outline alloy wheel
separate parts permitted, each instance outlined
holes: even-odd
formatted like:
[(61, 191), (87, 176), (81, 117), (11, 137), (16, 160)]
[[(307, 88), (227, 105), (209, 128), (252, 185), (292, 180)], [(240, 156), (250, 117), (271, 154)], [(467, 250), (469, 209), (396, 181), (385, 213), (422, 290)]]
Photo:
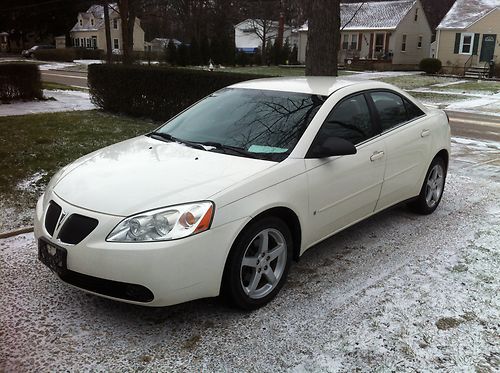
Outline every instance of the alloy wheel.
[(241, 286), (248, 297), (255, 299), (263, 298), (271, 292), (278, 284), (284, 272), (287, 261), (287, 246), (286, 241), (282, 233), (278, 230), (274, 228), (269, 228), (261, 231), (252, 239), (246, 249), (241, 262), (240, 273)]

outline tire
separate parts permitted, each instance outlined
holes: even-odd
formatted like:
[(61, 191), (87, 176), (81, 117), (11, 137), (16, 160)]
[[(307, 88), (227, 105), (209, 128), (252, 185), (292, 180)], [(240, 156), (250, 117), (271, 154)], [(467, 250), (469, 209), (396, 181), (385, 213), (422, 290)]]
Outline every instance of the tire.
[(432, 162), (426, 174), (419, 196), (413, 201), (409, 205), (414, 212), (425, 215), (430, 214), (436, 210), (441, 200), (444, 190), (447, 169), (446, 168), (445, 161), (440, 157), (436, 157)]
[(270, 302), (277, 294), (285, 283), (293, 253), (293, 241), (289, 228), (281, 219), (274, 217), (266, 217), (252, 223), (244, 229), (233, 245), (226, 264), (222, 287), (222, 293), (230, 302), (240, 308), (247, 310), (253, 310), (261, 307)]

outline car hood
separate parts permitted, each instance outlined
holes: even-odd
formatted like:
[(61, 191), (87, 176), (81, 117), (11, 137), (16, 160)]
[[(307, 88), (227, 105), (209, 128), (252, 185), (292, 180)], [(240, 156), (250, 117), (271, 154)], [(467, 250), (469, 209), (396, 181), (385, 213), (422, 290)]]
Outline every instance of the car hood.
[(241, 157), (196, 149), (178, 143), (161, 141), (144, 136), (140, 136), (99, 150), (69, 165), (53, 183), (53, 191), (61, 198), (67, 202), (83, 208), (112, 215), (127, 216), (138, 212), (170, 205), (208, 199), (213, 195), (244, 179), (275, 165), (275, 162)]

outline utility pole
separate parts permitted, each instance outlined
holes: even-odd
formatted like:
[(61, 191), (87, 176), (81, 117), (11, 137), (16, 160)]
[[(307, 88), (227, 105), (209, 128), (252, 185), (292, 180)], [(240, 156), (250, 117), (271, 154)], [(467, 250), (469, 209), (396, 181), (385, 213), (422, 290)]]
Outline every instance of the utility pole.
[(105, 22), (105, 26), (106, 46), (106, 60), (108, 64), (112, 64), (112, 46), (111, 39), (110, 26), (109, 9), (109, 5), (108, 1), (103, 1), (104, 18)]

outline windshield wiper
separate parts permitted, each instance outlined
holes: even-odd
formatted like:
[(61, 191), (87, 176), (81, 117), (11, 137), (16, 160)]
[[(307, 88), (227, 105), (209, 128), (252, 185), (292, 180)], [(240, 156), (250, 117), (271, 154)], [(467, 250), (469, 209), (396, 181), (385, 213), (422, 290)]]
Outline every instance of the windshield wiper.
[(209, 141), (207, 142), (203, 142), (197, 143), (203, 146), (213, 147), (213, 148), (224, 151), (226, 154), (228, 150), (234, 153), (248, 157), (254, 158), (258, 158), (256, 155), (242, 148), (223, 144), (217, 142), (213, 142)]
[(168, 141), (175, 142), (179, 140), (169, 134), (160, 132), (151, 132), (150, 134), (149, 132), (149, 136), (162, 140), (166, 140)]
[(180, 139), (173, 136), (167, 133), (157, 132), (152, 132), (148, 135), (150, 136), (161, 140), (165, 140), (173, 142), (181, 143), (197, 149), (206, 150), (203, 146), (203, 145), (198, 143)]

